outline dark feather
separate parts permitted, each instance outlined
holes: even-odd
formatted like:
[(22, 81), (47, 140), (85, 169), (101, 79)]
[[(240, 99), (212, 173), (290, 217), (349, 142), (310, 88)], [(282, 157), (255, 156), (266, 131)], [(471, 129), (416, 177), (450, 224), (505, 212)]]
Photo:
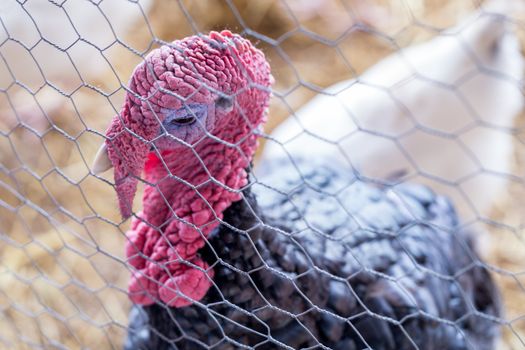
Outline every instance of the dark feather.
[(240, 348), (273, 349), (286, 348), (377, 349), (491, 349), (498, 332), (497, 324), (490, 319), (499, 313), (497, 291), (488, 272), (479, 261), (467, 234), (458, 228), (458, 219), (451, 203), (422, 186), (399, 185), (393, 188), (378, 187), (359, 181), (348, 174), (322, 166), (304, 162), (297, 168), (281, 164), (266, 169), (267, 175), (244, 192), (244, 198), (226, 210), (224, 222), (210, 238), (201, 255), (211, 264), (215, 264), (215, 285), (200, 302), (188, 307), (176, 309), (160, 305), (133, 307), (126, 349), (235, 349)]

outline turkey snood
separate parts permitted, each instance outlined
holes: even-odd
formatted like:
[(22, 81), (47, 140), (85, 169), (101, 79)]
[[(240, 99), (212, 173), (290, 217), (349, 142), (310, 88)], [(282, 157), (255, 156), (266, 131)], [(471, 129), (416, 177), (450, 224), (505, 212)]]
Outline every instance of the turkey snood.
[(241, 198), (240, 189), (248, 183), (246, 170), (257, 146), (257, 138), (254, 132), (264, 120), (269, 98), (270, 70), (262, 52), (256, 49), (246, 40), (227, 31), (213, 32), (208, 36), (193, 36), (152, 51), (134, 71), (124, 105), (120, 114), (115, 117), (107, 132), (108, 155), (115, 169), (114, 175), (121, 213), (128, 218), (138, 181), (144, 171), (145, 188), (143, 198), (143, 209), (133, 219), (126, 249), (128, 260), (134, 269), (129, 285), (129, 295), (132, 301), (139, 304), (150, 304), (157, 300), (176, 307), (188, 305), (204, 296), (212, 283), (213, 271), (199, 256), (199, 250), (204, 246), (206, 237), (218, 225), (225, 209)]

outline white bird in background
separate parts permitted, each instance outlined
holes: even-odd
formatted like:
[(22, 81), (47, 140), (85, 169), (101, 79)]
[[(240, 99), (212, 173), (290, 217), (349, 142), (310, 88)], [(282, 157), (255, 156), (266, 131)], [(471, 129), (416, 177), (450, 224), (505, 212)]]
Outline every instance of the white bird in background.
[(338, 83), (314, 98), (279, 126), (270, 136), (262, 156), (263, 160), (280, 156), (289, 157), (330, 157), (357, 170), (364, 176), (386, 180), (392, 174), (405, 174), (403, 178), (422, 182), (451, 197), (458, 207), (465, 221), (486, 216), (493, 205), (496, 194), (505, 189), (508, 177), (512, 173), (511, 158), (513, 149), (511, 128), (517, 115), (523, 108), (523, 97), (520, 88), (524, 64), (517, 38), (512, 31), (509, 19), (502, 14), (510, 12), (509, 2), (492, 2), (457, 26), (441, 33), (435, 38), (425, 43), (400, 50), (379, 62), (355, 80)]

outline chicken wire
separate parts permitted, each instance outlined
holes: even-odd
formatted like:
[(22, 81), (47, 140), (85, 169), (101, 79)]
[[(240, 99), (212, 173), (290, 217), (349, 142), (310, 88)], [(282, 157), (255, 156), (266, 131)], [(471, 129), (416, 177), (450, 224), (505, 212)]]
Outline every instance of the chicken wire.
[[(276, 80), (265, 134), (267, 143), (275, 142), (271, 130), (308, 100), (328, 86), (344, 79), (359, 78), (363, 71), (388, 54), (430, 38), (465, 18), (479, 6), (478, 2), (401, 0), (366, 2), (320, 0), (306, 3), (294, 0), (249, 2), (245, 1), (41, 1), (4, 1), (0, 6), (1, 36), (0, 53), (2, 116), (0, 120), (1, 163), (0, 194), (1, 236), (0, 302), (3, 316), (0, 320), (0, 348), (121, 348), (126, 335), (130, 305), (126, 289), (131, 271), (123, 251), (130, 220), (122, 221), (117, 210), (112, 173), (94, 175), (90, 166), (111, 117), (119, 112), (133, 68), (154, 48), (185, 36), (226, 28), (243, 35), (265, 52)], [(492, 126), (511, 138), (514, 149), (509, 173), (485, 169), (471, 152), (468, 156), (478, 167), (470, 176), (492, 174), (508, 182), (494, 197), (494, 204), (486, 214), (478, 211), (460, 185), (462, 180), (452, 181), (428, 173), (412, 160), (415, 171), (402, 180), (426, 182), (438, 192), (453, 195), (462, 212), (463, 226), (479, 232), (480, 253), (502, 292), (504, 314), (497, 321), (502, 327), (501, 349), (516, 349), (525, 346), (523, 267), (525, 260), (522, 237), (524, 227), (522, 198), (525, 193), (523, 177), (523, 117), (516, 117), (511, 126)], [(512, 24), (523, 46), (524, 23), (519, 13), (508, 13), (505, 20)], [(455, 138), (430, 127), (415, 124), (415, 128), (445, 138)], [(517, 81), (495, 73), (495, 79), (506, 80), (523, 90), (523, 78)], [(362, 127), (360, 131), (391, 139), (377, 130)], [(473, 115), (474, 125), (483, 124), (472, 106), (467, 106)], [(454, 84), (439, 87), (460, 96)], [(435, 80), (418, 77), (429, 83), (439, 85)]]

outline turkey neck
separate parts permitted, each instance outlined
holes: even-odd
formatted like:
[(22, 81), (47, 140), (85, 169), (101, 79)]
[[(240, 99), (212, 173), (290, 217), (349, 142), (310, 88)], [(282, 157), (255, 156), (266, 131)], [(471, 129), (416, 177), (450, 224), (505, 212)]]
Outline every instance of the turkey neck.
[(144, 190), (143, 203), (143, 211), (133, 220), (131, 230), (127, 233), (128, 240), (126, 251), (129, 263), (136, 269), (130, 282), (130, 296), (133, 301), (140, 304), (150, 304), (159, 299), (170, 306), (180, 307), (189, 305), (194, 300), (200, 300), (211, 285), (214, 272), (200, 256), (199, 251), (205, 244), (206, 238), (220, 223), (226, 209), (242, 198), (240, 189), (248, 183), (246, 169), (249, 165), (257, 144), (256, 136), (246, 127), (236, 127), (233, 122), (231, 127), (225, 129), (225, 136), (220, 140), (209, 137), (191, 148), (182, 146), (175, 150), (162, 151), (159, 158), (156, 152), (150, 152), (145, 167), (145, 179), (148, 184)]
[(254, 137), (241, 144), (238, 149), (227, 146), (219, 141), (209, 140), (200, 144), (194, 149), (185, 149), (178, 151), (169, 151), (161, 153), (162, 161), (155, 153), (151, 153), (146, 164), (146, 181), (157, 186), (147, 186), (144, 192), (143, 203), (144, 203), (143, 218), (150, 224), (160, 228), (173, 245), (185, 246), (183, 257), (187, 257), (193, 254), (205, 244), (202, 236), (206, 237), (214, 228), (218, 226), (225, 210), (234, 202), (242, 198), (239, 189), (247, 184), (247, 174), (245, 170), (250, 160), (245, 154), (254, 147), (256, 141)]
[[(217, 219), (222, 219), (224, 210), (229, 207), (231, 203), (241, 199), (240, 189), (247, 184), (247, 173), (245, 169), (251, 160), (251, 149), (255, 148), (256, 141), (254, 137), (250, 137), (235, 148), (215, 140), (207, 140), (194, 147), (173, 151), (164, 151), (160, 153), (160, 158), (153, 152), (149, 155), (145, 168), (145, 179), (147, 183), (153, 184), (145, 187), (143, 199), (143, 217), (152, 225), (159, 227), (165, 226), (163, 232), (168, 233), (175, 228), (184, 231), (184, 223), (192, 224), (209, 233), (218, 223)], [(173, 217), (181, 219), (176, 227), (172, 227)]]

